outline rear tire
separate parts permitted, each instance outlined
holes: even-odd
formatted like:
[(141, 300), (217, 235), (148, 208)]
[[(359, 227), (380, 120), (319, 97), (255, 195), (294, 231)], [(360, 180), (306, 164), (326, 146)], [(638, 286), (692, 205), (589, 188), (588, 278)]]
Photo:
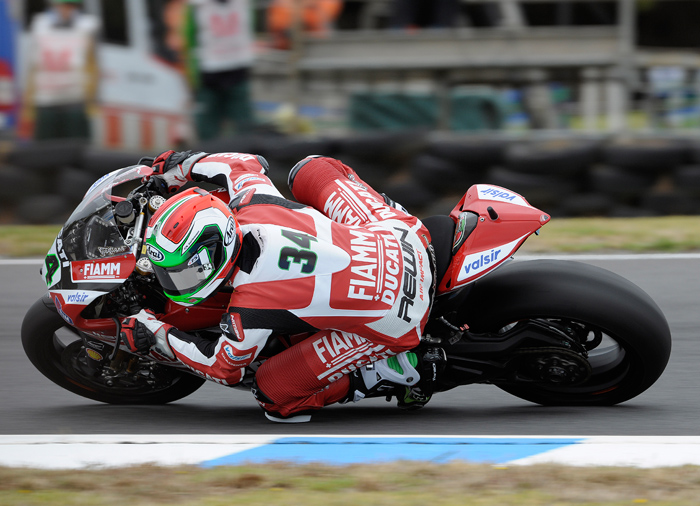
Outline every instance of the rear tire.
[(658, 379), (666, 367), (671, 351), (671, 335), (666, 319), (659, 308), (647, 294), (631, 282), (609, 271), (585, 264), (566, 261), (539, 260), (515, 262), (501, 268), (476, 283), (461, 313), (473, 332), (496, 332), (515, 322), (535, 319), (566, 320), (603, 333), (603, 342), (589, 351), (590, 377), (581, 383), (563, 385), (547, 381), (498, 383), (498, 387), (520, 398), (543, 405), (612, 405), (626, 401), (642, 393)]
[(129, 389), (110, 388), (102, 382), (92, 379), (81, 370), (73, 365), (77, 365), (81, 357), (77, 355), (82, 347), (63, 343), (55, 333), (63, 327), (71, 329), (56, 311), (50, 298), (45, 296), (35, 302), (25, 316), (21, 329), (22, 343), (27, 357), (40, 372), (54, 383), (76, 394), (96, 401), (113, 404), (127, 404), (152, 405), (169, 403), (182, 398), (194, 392), (204, 383), (204, 379), (162, 365), (160, 372), (166, 376), (167, 387), (163, 381), (151, 388), (146, 386)]

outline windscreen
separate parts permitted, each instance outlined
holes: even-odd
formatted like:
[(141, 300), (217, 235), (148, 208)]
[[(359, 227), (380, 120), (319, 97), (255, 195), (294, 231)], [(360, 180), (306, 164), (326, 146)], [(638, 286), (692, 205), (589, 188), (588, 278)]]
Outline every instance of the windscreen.
[(123, 232), (119, 230), (113, 214), (113, 205), (124, 198), (115, 194), (116, 189), (132, 181), (140, 182), (145, 170), (150, 171), (150, 168), (142, 166), (132, 166), (109, 173), (95, 182), (87, 192), (83, 200), (67, 221), (62, 230), (62, 241), (63, 249), (70, 261), (85, 260), (105, 258), (121, 254), (129, 251), (129, 246), (125, 243)]

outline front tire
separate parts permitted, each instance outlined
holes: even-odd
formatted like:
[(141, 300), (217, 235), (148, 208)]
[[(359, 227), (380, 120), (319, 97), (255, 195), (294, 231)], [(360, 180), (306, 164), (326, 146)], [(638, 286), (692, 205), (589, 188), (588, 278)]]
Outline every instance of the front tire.
[(667, 321), (659, 308), (647, 294), (631, 282), (609, 271), (585, 264), (567, 261), (540, 260), (515, 262), (501, 268), (476, 283), (461, 313), (472, 332), (499, 333), (517, 323), (538, 319), (575, 326), (600, 337), (589, 351), (590, 375), (584, 382), (565, 384), (543, 380), (495, 382), (498, 387), (520, 398), (543, 405), (612, 405), (626, 401), (644, 392), (660, 377), (668, 362), (671, 350), (671, 336)]
[(27, 357), (40, 372), (54, 383), (76, 394), (96, 401), (113, 404), (126, 404), (149, 405), (163, 404), (175, 401), (193, 393), (204, 383), (204, 379), (168, 367), (160, 366), (158, 382), (134, 382), (131, 386), (117, 383), (110, 387), (96, 375), (92, 375), (81, 364), (85, 364), (86, 358), (80, 340), (67, 343), (60, 339), (56, 332), (64, 328), (75, 334), (75, 330), (67, 324), (57, 312), (50, 298), (44, 297), (35, 302), (25, 316), (21, 330), (22, 343)]

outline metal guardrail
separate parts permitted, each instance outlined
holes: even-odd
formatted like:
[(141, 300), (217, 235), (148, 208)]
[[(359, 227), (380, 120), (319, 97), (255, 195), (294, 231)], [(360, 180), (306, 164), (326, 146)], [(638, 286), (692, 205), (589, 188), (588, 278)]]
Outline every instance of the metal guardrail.
[(302, 46), (299, 67), (302, 71), (329, 70), (351, 70), (444, 69), (509, 67), (513, 68), (534, 67), (610, 66), (619, 62), (619, 36), (615, 27), (593, 27), (574, 30), (564, 27), (549, 28), (532, 28), (525, 31), (517, 31), (493, 29), (453, 29), (429, 30), (413, 33), (381, 31), (337, 32), (324, 39), (305, 38)]
[[(609, 132), (625, 131), (632, 91), (651, 91), (645, 76), (646, 69), (658, 66), (674, 66), (695, 71), (700, 67), (700, 55), (689, 51), (658, 51), (636, 47), (634, 43), (636, 0), (610, 0), (617, 3), (616, 24), (605, 26), (555, 26), (541, 27), (525, 26), (522, 15), (524, 4), (531, 2), (556, 3), (558, 9), (565, 10), (572, 3), (587, 0), (478, 0), (497, 5), (500, 13), (499, 25), (488, 28), (465, 27), (406, 31), (393, 29), (338, 30), (325, 37), (298, 35), (293, 51), (268, 54), (256, 63), (255, 75), (264, 90), (276, 87), (275, 98), (297, 105), (302, 94), (307, 98), (320, 90), (328, 96), (334, 95), (334, 103), (342, 103), (349, 91), (387, 86), (400, 90), (411, 89), (406, 84), (415, 81), (429, 84), (429, 88), (444, 97), (451, 87), (469, 84), (521, 87), (533, 101), (532, 108), (553, 108), (543, 102), (548, 81), (561, 81), (573, 88), (585, 129), (600, 129), (600, 116), (605, 117), (605, 129)], [(363, 3), (376, 15), (392, 4), (393, 0), (354, 0)], [(551, 121), (540, 121), (538, 127), (555, 128)], [(553, 117), (552, 110), (543, 112), (541, 116)], [(459, 0), (467, 5), (477, 0)]]

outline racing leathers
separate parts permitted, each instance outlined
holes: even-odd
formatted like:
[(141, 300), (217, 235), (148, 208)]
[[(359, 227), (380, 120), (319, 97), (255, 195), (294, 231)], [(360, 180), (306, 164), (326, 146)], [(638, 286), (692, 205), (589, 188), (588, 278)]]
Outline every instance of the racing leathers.
[(289, 174), (289, 186), (298, 203), (284, 198), (267, 176), (267, 163), (259, 156), (239, 153), (177, 155), (163, 178), (172, 191), (188, 181), (213, 183), (228, 189), (229, 204), (243, 232), (241, 251), (230, 284), (233, 288), (228, 310), (222, 317), (222, 334), (215, 342), (169, 327), (166, 340), (175, 358), (201, 375), (230, 386), (241, 381), (245, 367), (252, 363), (273, 333), (312, 333), (309, 337), (265, 361), (255, 374), (254, 396), (267, 413), (282, 419), (315, 410), (337, 401), (353, 400), (349, 372), (418, 346), (429, 313), (433, 286), (429, 233), (420, 220), (391, 205), (338, 159), (311, 156), (298, 163)]

